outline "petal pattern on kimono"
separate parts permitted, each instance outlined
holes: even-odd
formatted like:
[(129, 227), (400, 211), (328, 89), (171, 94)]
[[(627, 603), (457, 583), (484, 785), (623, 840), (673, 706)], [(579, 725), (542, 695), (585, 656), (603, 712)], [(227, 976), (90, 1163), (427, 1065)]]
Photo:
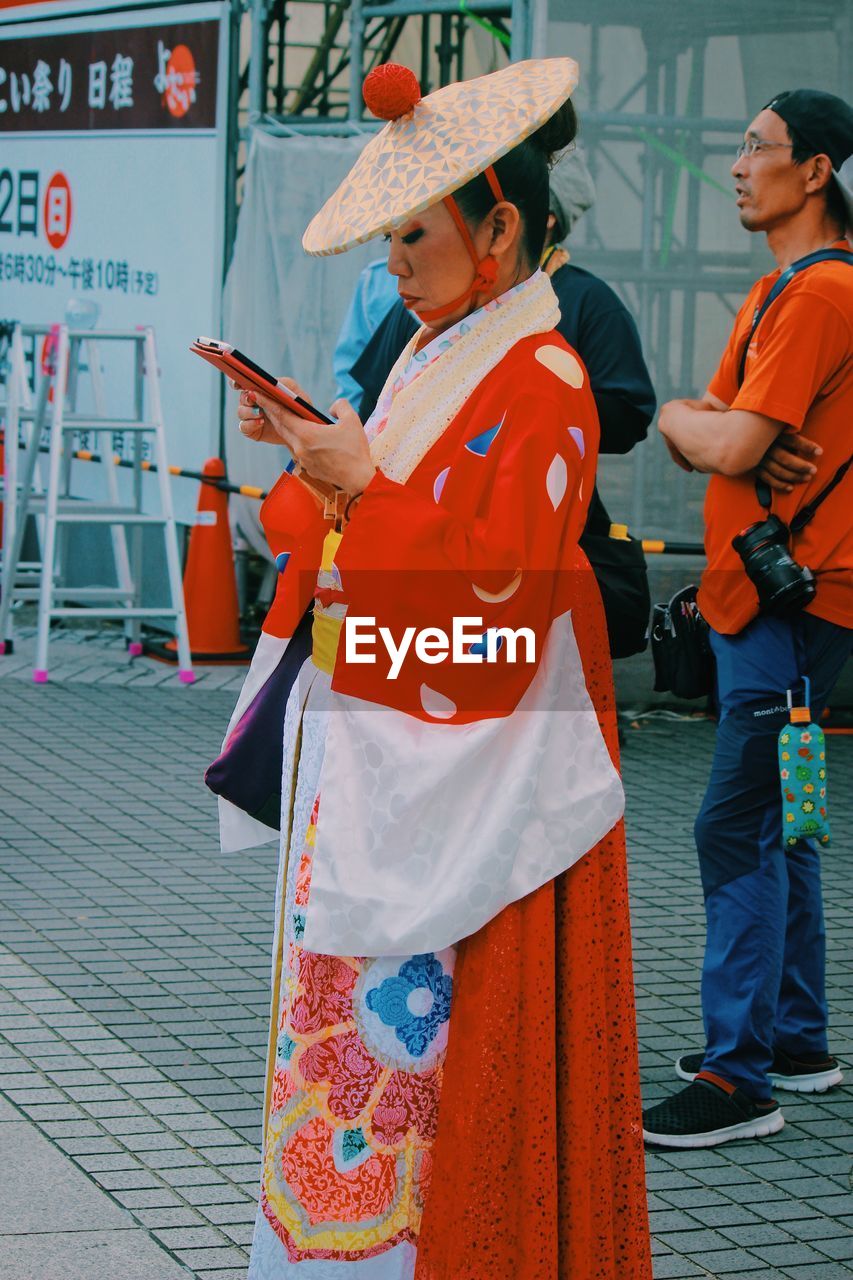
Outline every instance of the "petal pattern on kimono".
[(566, 462), (562, 455), (558, 453), (553, 457), (546, 476), (546, 488), (550, 502), (556, 512), (565, 494), (568, 483), (568, 470)]
[(440, 501), (441, 495), (446, 481), (450, 471), (450, 467), (445, 467), (437, 476), (434, 482), (433, 491), (433, 496), (436, 503)]
[[(489, 632), (485, 632), (478, 640), (469, 645), (467, 652), (473, 655), (477, 655), (488, 659), (489, 642), (488, 640)], [(498, 633), (494, 642), (494, 650), (495, 654), (499, 653), (504, 643), (504, 636)]]
[(427, 714), (437, 719), (449, 719), (457, 712), (456, 704), (449, 698), (423, 683), (420, 688), (420, 695), (422, 707)]
[(535, 358), (561, 380), (574, 388), (578, 389), (583, 386), (585, 380), (582, 366), (574, 354), (554, 344), (544, 344), (535, 351)]
[(585, 455), (585, 441), (583, 433), (581, 429), (576, 427), (569, 427), (568, 432), (578, 449), (582, 459)]
[(491, 592), (472, 583), (472, 588), (476, 596), (485, 603), (501, 603), (512, 597), (518, 589), (522, 580), (522, 571), (519, 569), (514, 577), (506, 587), (497, 592)]
[(485, 457), (500, 429), (505, 419), (505, 416), (496, 424), (467, 442), (466, 441), (465, 448), (468, 452), (480, 457)]

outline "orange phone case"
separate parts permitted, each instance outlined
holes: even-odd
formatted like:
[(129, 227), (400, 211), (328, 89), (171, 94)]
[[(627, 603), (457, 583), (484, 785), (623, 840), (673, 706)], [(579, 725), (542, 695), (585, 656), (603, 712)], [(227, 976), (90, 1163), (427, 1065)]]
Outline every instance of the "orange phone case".
[(220, 352), (204, 346), (195, 340), (190, 346), (190, 350), (210, 363), (244, 390), (258, 391), (277, 400), (290, 411), (308, 421), (326, 425), (334, 421), (306, 401), (283, 388), (273, 377), (258, 368), (257, 372), (246, 364), (233, 352)]
[[(266, 371), (257, 366), (253, 369), (242, 361), (235, 352), (217, 351), (204, 345), (198, 340), (190, 344), (190, 350), (210, 363), (244, 390), (254, 390), (270, 396), (294, 413), (308, 421), (324, 425), (333, 424), (334, 420), (323, 414), (308, 402), (287, 391)], [(327, 482), (315, 479), (298, 466), (291, 462), (290, 474), (307, 488), (323, 507), (326, 518), (339, 524), (348, 495)]]

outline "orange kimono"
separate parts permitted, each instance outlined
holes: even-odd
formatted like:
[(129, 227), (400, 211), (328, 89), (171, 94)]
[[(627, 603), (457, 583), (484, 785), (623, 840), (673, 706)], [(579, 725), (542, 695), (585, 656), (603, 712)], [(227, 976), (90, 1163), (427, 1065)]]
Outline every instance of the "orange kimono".
[[(330, 534), (310, 496), (291, 478), (282, 479), (262, 512), (268, 539), (283, 572), (266, 633), (286, 643), (314, 597), (316, 644), (287, 706), (282, 817), (282, 844), (263, 1188), (250, 1280), (298, 1279), (301, 1263), (313, 1260), (323, 1280), (358, 1275), (406, 1280), (650, 1280), (624, 837), (615, 714), (605, 622), (595, 579), (577, 545), (595, 475), (598, 426), (583, 366), (556, 332), (543, 330), (513, 343), (399, 480), (379, 470), (341, 535)], [(454, 618), (471, 615), (483, 625), (461, 661), (436, 661), (426, 645), (398, 663), (377, 644), (373, 662), (347, 661), (346, 625), (368, 618), (391, 635), (452, 627)], [(510, 632), (531, 635), (534, 658), (512, 660)]]

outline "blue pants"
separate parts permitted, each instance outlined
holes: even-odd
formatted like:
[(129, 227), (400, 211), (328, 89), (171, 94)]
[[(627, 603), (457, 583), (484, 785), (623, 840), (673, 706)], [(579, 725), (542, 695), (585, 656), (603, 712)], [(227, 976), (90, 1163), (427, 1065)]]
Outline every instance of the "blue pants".
[[(777, 737), (787, 720), (786, 689), (802, 693), (802, 677), (810, 677), (812, 718), (818, 721), (853, 645), (853, 631), (804, 613), (792, 619), (758, 618), (735, 637), (710, 632), (716, 663), (720, 717), (709, 785), (694, 827), (706, 906), (707, 934), (702, 980), (702, 1002), (706, 1036), (705, 1070), (713, 1071), (759, 1100), (771, 1096), (767, 1076), (775, 1046), (792, 1054), (827, 1051), (827, 1012), (825, 996), (825, 938), (818, 848), (806, 839), (786, 851), (783, 843)], [(833, 786), (841, 783), (827, 752), (829, 813), (833, 817)]]

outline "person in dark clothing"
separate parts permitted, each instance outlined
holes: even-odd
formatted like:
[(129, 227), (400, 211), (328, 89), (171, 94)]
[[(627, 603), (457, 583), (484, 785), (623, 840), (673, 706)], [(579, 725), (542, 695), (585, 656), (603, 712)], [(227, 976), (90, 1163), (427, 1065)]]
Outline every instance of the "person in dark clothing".
[[(589, 272), (566, 261), (550, 277), (560, 303), (561, 319), (557, 329), (580, 355), (589, 374), (598, 413), (601, 432), (600, 453), (625, 454), (645, 437), (656, 407), (655, 395), (646, 367), (635, 322), (617, 295), (604, 281)], [(376, 330), (352, 370), (352, 376), (364, 392), (357, 410), (363, 422), (370, 416), (389, 373), (401, 351), (419, 327), (401, 301), (394, 304)], [(608, 532), (610, 521), (600, 498), (591, 504), (589, 520), (598, 531)]]
[[(600, 453), (625, 454), (644, 439), (656, 408), (655, 394), (643, 356), (639, 334), (633, 318), (615, 292), (599, 277), (570, 263), (568, 253), (561, 245), (579, 216), (594, 202), (594, 186), (582, 156), (577, 150), (564, 156), (552, 171), (548, 232), (541, 267), (550, 277), (560, 305), (561, 317), (558, 330), (584, 361), (588, 374), (600, 422)], [(611, 519), (596, 487), (591, 499), (582, 545), (598, 578), (604, 600), (613, 657), (626, 656), (644, 647), (643, 639), (649, 608), (645, 571), (639, 547), (621, 547), (613, 549), (606, 541), (611, 533)], [(357, 410), (365, 422), (373, 410), (394, 363), (419, 326), (401, 300), (391, 307), (350, 372), (364, 393)], [(607, 589), (615, 560), (621, 567), (618, 583), (611, 579), (612, 592)]]
[(364, 390), (359, 404), (352, 404), (365, 423), (373, 411), (388, 375), (401, 352), (419, 327), (416, 321), (399, 298), (391, 307), (369, 340), (350, 372), (350, 377)]

